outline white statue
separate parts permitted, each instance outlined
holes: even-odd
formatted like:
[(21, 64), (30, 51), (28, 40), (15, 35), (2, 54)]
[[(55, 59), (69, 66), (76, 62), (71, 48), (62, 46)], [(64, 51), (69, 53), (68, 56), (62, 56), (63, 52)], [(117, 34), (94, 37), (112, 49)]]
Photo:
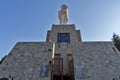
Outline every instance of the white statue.
[(62, 24), (67, 24), (68, 20), (68, 6), (64, 4), (63, 4), (61, 8), (62, 9), (58, 11), (58, 17), (61, 25)]

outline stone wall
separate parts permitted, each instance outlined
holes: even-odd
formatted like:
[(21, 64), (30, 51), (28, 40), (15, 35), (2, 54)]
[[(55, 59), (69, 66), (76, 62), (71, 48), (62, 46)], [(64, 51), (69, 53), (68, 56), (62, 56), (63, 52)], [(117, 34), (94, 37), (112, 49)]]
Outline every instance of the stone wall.
[(116, 79), (120, 79), (120, 52), (119, 54), (118, 50), (114, 49), (114, 44), (113, 46), (111, 42), (84, 42), (81, 44), (74, 44), (72, 45), (74, 61), (74, 68), (75, 76), (75, 80), (113, 80), (113, 78)]
[(81, 42), (82, 41), (80, 31), (79, 30), (75, 30), (75, 25), (73, 24), (69, 25), (54, 25), (52, 26), (52, 30), (51, 31), (49, 30), (47, 34), (48, 35), (46, 39), (47, 39), (46, 42), (50, 41), (55, 42), (57, 42), (57, 34), (60, 33), (70, 33), (70, 42), (73, 43)]
[(10, 77), (14, 78), (14, 80), (49, 80), (50, 76), (49, 74), (47, 77), (41, 77), (40, 74), (41, 66), (44, 65), (49, 65), (49, 61), (51, 60), (52, 54), (52, 50), (51, 52), (52, 46), (52, 44), (51, 43), (37, 42), (18, 42), (9, 54), (8, 56), (3, 62), (0, 66), (0, 78), (5, 77), (9, 78)]
[[(116, 48), (111, 42), (82, 42), (80, 31), (75, 29), (75, 27), (72, 23), (71, 25), (54, 25), (52, 26), (52, 30), (49, 30), (47, 34), (46, 42), (18, 42), (5, 59), (0, 66), (0, 78), (4, 78), (2, 77), (8, 78), (12, 78), (15, 80), (50, 80), (50, 69), (49, 62), (52, 58), (52, 52), (53, 42), (55, 42), (55, 54), (60, 54), (63, 59), (63, 74), (69, 73), (68, 56), (68, 54), (72, 54), (73, 55), (74, 65), (74, 70), (75, 80), (107, 80), (120, 79), (120, 53)], [(70, 33), (70, 43), (57, 43), (57, 34), (60, 33)], [(45, 67), (42, 65), (46, 65), (49, 66), (48, 71), (49, 75), (45, 76), (41, 76), (42, 66)]]

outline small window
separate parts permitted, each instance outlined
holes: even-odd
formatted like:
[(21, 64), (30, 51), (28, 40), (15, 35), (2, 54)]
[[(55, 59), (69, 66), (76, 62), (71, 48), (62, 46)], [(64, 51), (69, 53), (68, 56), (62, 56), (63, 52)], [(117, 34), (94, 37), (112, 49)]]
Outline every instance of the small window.
[(58, 33), (57, 40), (58, 43), (70, 43), (70, 34), (68, 33)]

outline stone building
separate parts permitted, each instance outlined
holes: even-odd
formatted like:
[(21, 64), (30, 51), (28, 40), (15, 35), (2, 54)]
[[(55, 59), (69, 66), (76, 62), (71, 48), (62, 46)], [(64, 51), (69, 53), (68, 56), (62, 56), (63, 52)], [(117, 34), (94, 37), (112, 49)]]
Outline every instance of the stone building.
[(75, 25), (73, 24), (67, 24), (68, 20), (68, 8), (66, 5), (62, 5), (61, 9), (58, 13), (58, 17), (60, 21), (60, 24), (53, 24), (51, 30), (48, 30), (46, 40), (45, 42), (17, 42), (13, 49), (10, 52), (0, 65), (0, 78), (7, 78), (10, 80), (120, 80), (120, 53), (112, 43), (113, 42), (103, 42), (99, 41), (95, 42), (84, 42), (81, 37), (80, 30), (76, 30)]

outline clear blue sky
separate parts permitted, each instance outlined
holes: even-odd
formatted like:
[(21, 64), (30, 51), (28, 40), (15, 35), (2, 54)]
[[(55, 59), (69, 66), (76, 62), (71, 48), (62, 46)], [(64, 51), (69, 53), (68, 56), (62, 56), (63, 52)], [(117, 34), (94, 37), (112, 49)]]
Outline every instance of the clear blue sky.
[(50, 30), (53, 23), (54, 24), (58, 24), (58, 18), (57, 13), (60, 8), (61, 5), (65, 3), (66, 4), (68, 5), (69, 11), (69, 22), (70, 24), (74, 24), (76, 25), (76, 29), (80, 29), (83, 41), (111, 41), (111, 39), (113, 32), (120, 34), (120, 0), (0, 0), (0, 58), (9, 53), (16, 43), (16, 42), (23, 41), (21, 42), (34, 41), (45, 41), (46, 37), (47, 30)]

